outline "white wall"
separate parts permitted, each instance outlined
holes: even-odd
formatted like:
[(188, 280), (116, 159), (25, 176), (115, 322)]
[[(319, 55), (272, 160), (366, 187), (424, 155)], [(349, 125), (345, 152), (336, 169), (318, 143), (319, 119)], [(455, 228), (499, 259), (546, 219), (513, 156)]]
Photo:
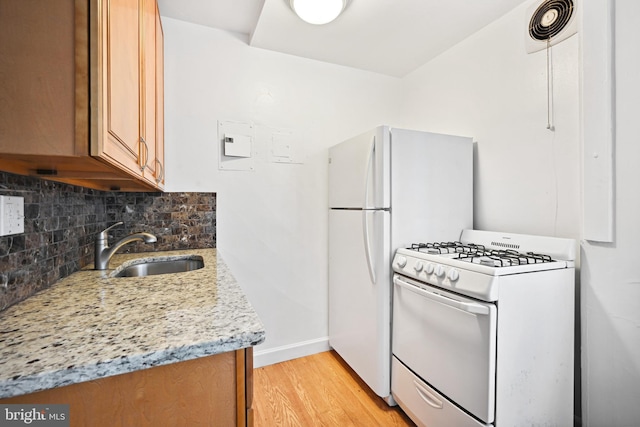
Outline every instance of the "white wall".
[(475, 227), (480, 229), (575, 238), (580, 237), (580, 176), (578, 36), (573, 37), (552, 48), (553, 76), (554, 132), (547, 130), (547, 88), (546, 55), (544, 51), (526, 54), (524, 32), (526, 10), (524, 6), (516, 9), (404, 78), (403, 115), (407, 127), (472, 136), (477, 143), (475, 179)]
[(640, 425), (640, 199), (640, 80), (640, 57), (638, 43), (640, 39), (640, 2), (632, 0), (615, 1), (615, 117), (615, 239), (613, 244), (583, 243), (581, 282), (582, 286), (583, 372), (583, 418), (586, 426), (634, 427)]
[[(266, 327), (266, 342), (256, 349), (256, 366), (328, 349), (327, 264), (327, 147), (383, 123), (394, 124), (399, 110), (400, 80), (371, 73), (249, 47), (243, 36), (171, 19), (164, 18), (165, 46), (165, 80), (167, 191), (217, 191), (217, 245), (219, 251), (246, 292)], [(218, 171), (217, 120), (251, 123), (256, 131), (256, 149), (253, 171)], [(271, 163), (269, 154), (270, 128), (290, 132), (300, 165)]]

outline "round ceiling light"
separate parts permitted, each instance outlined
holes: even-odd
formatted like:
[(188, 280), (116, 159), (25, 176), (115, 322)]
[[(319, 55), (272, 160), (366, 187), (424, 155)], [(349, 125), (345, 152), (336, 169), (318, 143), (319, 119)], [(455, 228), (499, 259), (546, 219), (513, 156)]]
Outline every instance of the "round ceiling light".
[(290, 5), (294, 12), (303, 20), (311, 24), (318, 25), (326, 24), (337, 18), (345, 8), (349, 0), (290, 0)]

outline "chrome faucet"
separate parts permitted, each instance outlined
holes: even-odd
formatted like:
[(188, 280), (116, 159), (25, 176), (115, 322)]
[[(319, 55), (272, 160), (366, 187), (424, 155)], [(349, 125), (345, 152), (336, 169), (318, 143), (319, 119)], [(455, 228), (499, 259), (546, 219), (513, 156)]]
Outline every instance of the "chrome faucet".
[(117, 222), (99, 233), (95, 241), (95, 246), (94, 269), (99, 270), (104, 270), (108, 269), (109, 262), (114, 253), (123, 246), (134, 241), (143, 241), (146, 243), (153, 243), (157, 241), (157, 239), (154, 235), (144, 232), (136, 233), (129, 235), (114, 243), (113, 247), (109, 247), (108, 242), (108, 231), (117, 226), (123, 224), (123, 222)]

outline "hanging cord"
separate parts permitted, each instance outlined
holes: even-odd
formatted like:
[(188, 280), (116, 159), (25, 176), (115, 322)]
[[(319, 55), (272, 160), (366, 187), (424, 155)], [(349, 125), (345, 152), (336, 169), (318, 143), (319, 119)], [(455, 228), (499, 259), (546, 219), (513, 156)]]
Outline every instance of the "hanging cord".
[(551, 62), (550, 38), (548, 38), (547, 41), (546, 51), (547, 69), (547, 129), (555, 132), (555, 128), (552, 122), (552, 103), (553, 99), (552, 76), (553, 70)]
[(557, 235), (557, 231), (559, 208), (559, 192), (558, 171), (555, 152), (556, 150), (556, 139), (555, 128), (552, 123), (553, 113), (552, 115), (553, 99), (553, 87), (552, 83), (553, 77), (553, 71), (550, 48), (550, 37), (547, 41), (546, 51), (547, 55), (547, 129), (553, 132), (550, 140), (553, 165), (554, 181), (555, 206), (554, 213), (554, 235)]

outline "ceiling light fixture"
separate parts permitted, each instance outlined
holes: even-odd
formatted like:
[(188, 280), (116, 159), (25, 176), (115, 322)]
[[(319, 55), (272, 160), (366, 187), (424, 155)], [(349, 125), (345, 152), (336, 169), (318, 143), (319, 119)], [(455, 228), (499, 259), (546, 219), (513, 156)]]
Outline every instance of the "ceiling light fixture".
[(290, 6), (295, 13), (303, 20), (308, 23), (316, 25), (326, 24), (334, 20), (343, 12), (350, 0), (290, 0)]

